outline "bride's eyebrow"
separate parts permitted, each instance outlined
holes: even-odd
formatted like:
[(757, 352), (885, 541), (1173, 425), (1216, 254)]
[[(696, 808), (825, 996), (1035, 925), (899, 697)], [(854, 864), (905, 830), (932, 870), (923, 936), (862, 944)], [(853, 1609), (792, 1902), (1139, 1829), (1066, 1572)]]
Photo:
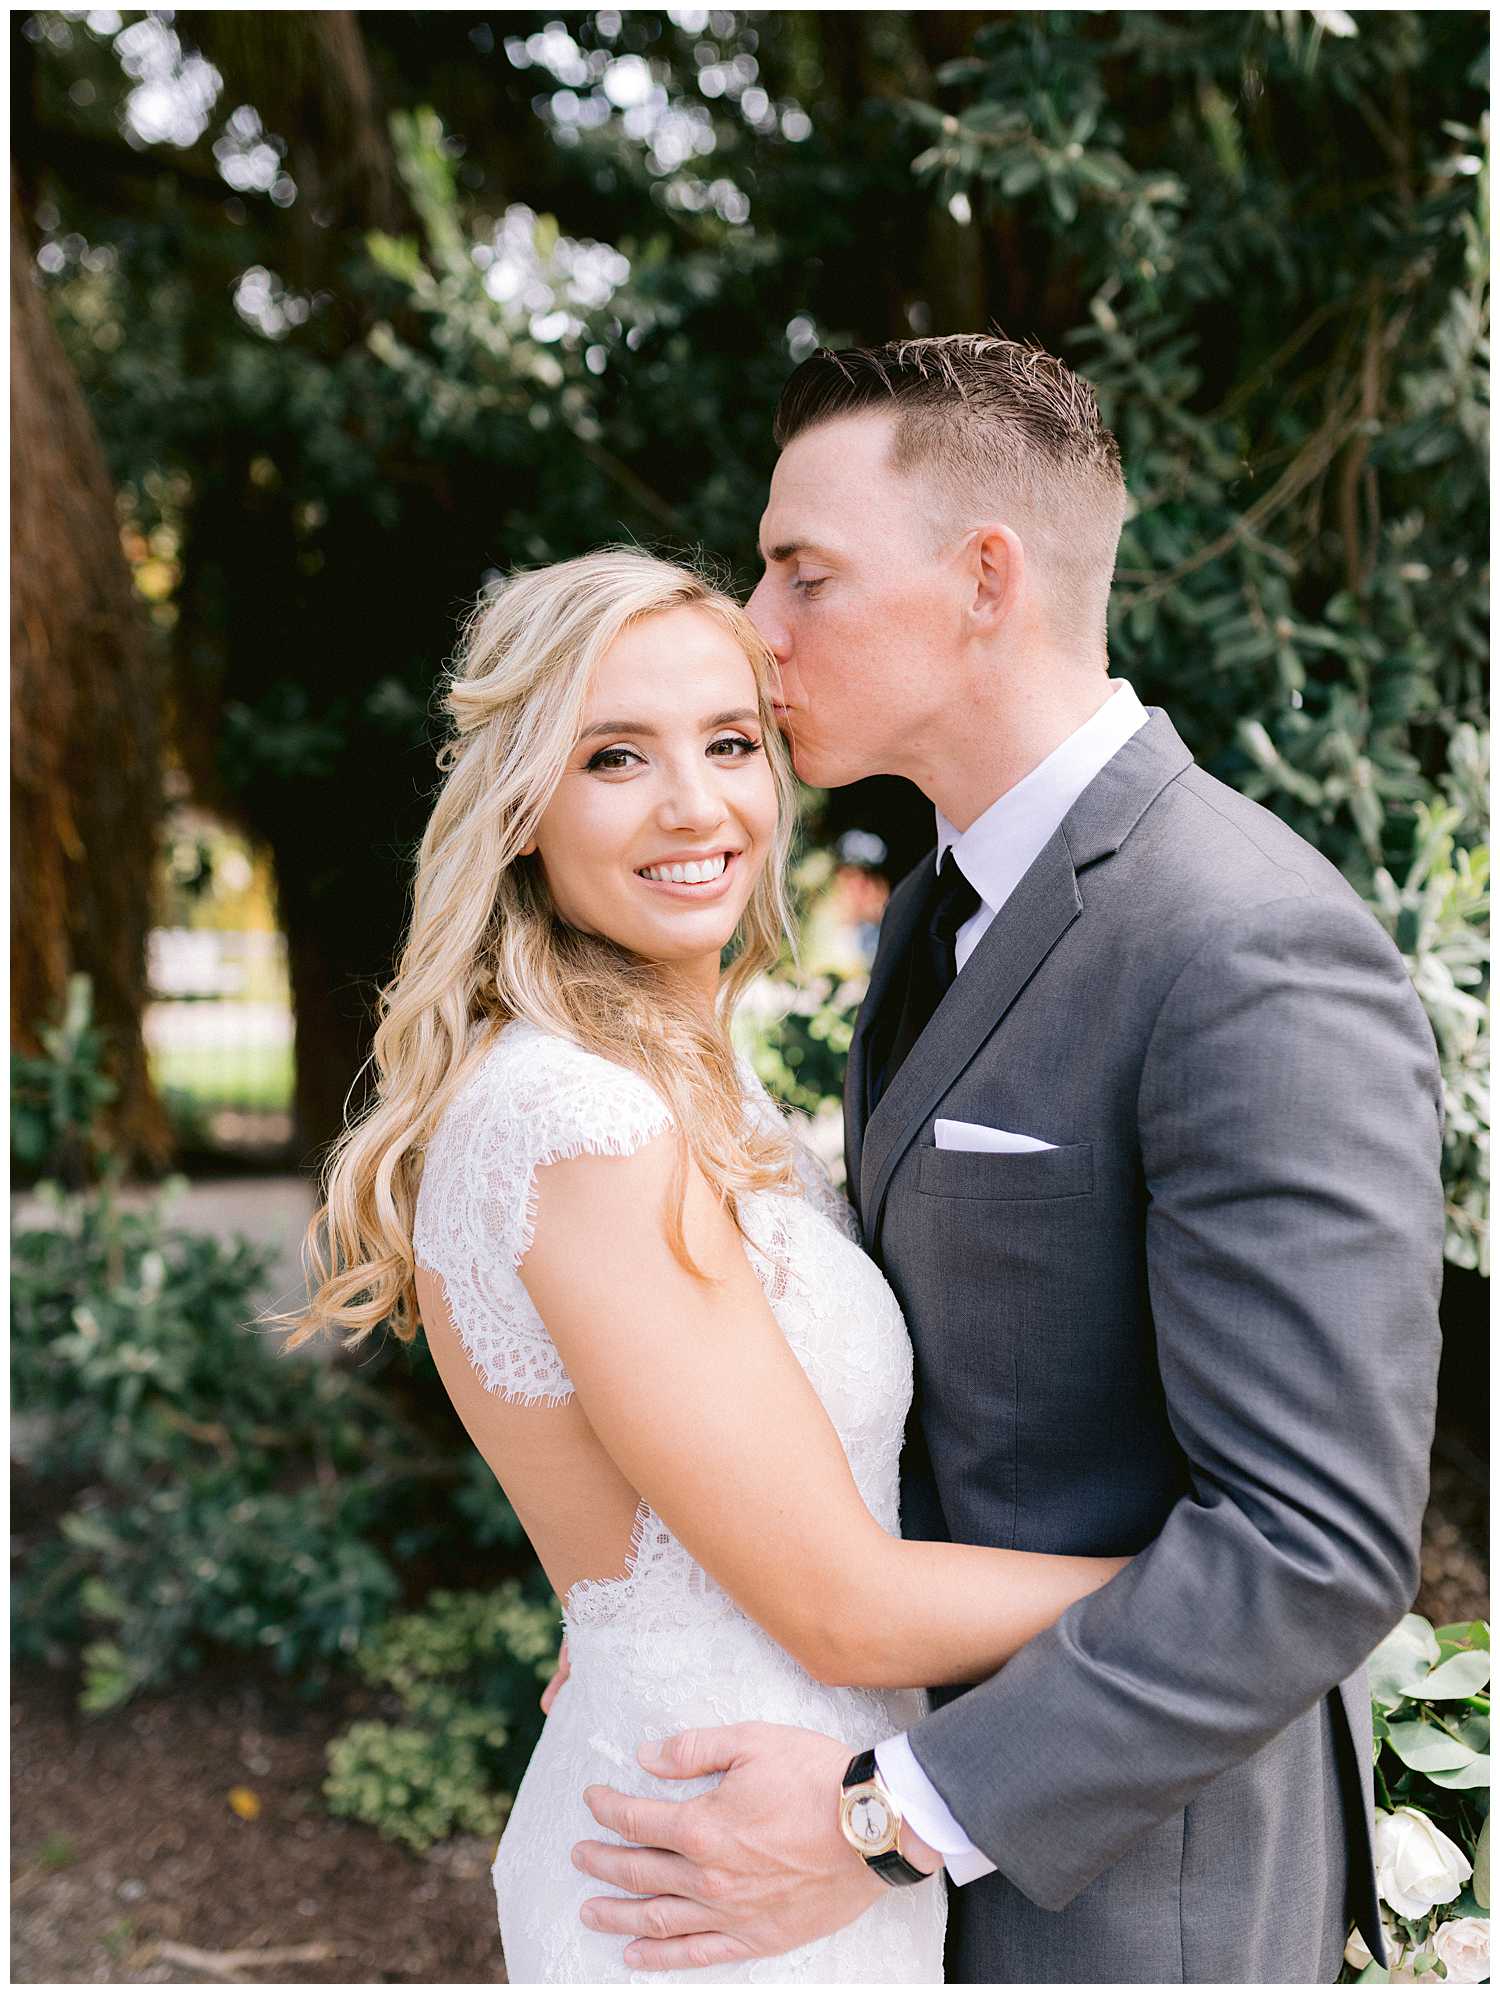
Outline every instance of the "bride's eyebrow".
[[(656, 738), (660, 730), (647, 723), (623, 719), (599, 721), (584, 729), (579, 737), (580, 741), (610, 734), (630, 734), (647, 738)], [(759, 715), (756, 710), (743, 708), (726, 711), (706, 718), (699, 724), (704, 733), (726, 724), (758, 721)]]

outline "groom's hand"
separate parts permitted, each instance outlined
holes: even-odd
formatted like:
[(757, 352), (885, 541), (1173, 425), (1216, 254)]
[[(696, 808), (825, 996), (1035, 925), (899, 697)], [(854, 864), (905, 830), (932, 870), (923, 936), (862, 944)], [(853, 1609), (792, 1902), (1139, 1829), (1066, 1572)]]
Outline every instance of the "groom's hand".
[[(838, 1799), (852, 1748), (836, 1738), (788, 1726), (751, 1722), (710, 1730), (688, 1731), (639, 1749), (640, 1764), (658, 1777), (687, 1779), (722, 1770), (717, 1788), (682, 1802), (625, 1796), (606, 1786), (587, 1787), (583, 1797), (597, 1820), (634, 1847), (587, 1841), (574, 1845), (573, 1860), (585, 1873), (634, 1894), (589, 1898), (581, 1907), (582, 1922), (594, 1930), (631, 1936), (624, 1955), (628, 1966), (655, 1971), (714, 1966), (776, 1955), (847, 1926), (891, 1887), (870, 1870), (838, 1829)], [(906, 1829), (901, 1844), (915, 1865), (934, 1871), (942, 1858)]]

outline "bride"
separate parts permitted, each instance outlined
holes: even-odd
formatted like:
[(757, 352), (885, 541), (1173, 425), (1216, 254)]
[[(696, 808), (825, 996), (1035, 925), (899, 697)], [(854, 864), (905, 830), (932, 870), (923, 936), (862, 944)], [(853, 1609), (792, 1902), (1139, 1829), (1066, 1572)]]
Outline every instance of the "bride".
[[(912, 1358), (896, 1296), (860, 1247), (851, 1211), (730, 1041), (735, 1002), (791, 935), (785, 875), (795, 813), (795, 782), (774, 719), (776, 664), (741, 609), (696, 574), (629, 549), (610, 549), (514, 577), (472, 612), (445, 695), (456, 733), (438, 757), (446, 777), (420, 847), (409, 934), (379, 1010), (376, 1099), (335, 1146), (310, 1238), (314, 1294), (291, 1343), (333, 1324), (357, 1341), (385, 1321), (405, 1340), (421, 1325), (457, 1412), (520, 1519), (562, 1604), (569, 1663), (500, 1842), (492, 1873), (510, 1981), (581, 1983), (702, 1977), (631, 1971), (620, 1938), (580, 1918), (599, 1886), (571, 1864), (573, 1843), (599, 1831), (582, 1795), (593, 1781), (639, 1796), (686, 1798), (718, 1780), (658, 1780), (637, 1763), (637, 1746), (689, 1728), (756, 1719), (820, 1729), (858, 1753), (911, 1726), (927, 1708), (923, 1685), (975, 1683), (1127, 1561), (901, 1540), (897, 1468), (912, 1386)], [(852, 1796), (844, 1804), (853, 1922), (790, 1952), (720, 1969), (722, 1981), (941, 1982), (946, 1905), (938, 1854), (909, 1835), (867, 1868)]]

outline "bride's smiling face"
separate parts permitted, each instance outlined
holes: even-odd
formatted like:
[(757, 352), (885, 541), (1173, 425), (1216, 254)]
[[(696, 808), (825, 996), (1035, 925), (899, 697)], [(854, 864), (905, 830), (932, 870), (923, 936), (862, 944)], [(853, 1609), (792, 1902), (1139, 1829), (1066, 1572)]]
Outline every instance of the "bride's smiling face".
[[(580, 735), (538, 829), (535, 845), (554, 904), (570, 925), (607, 937), (645, 958), (698, 969), (709, 988), (716, 984), (720, 959), (773, 847), (777, 814), (774, 779), (764, 749), (754, 672), (735, 637), (713, 615), (691, 605), (651, 615), (623, 631), (602, 658), (586, 702)], [(686, 865), (694, 877), (672, 879)]]

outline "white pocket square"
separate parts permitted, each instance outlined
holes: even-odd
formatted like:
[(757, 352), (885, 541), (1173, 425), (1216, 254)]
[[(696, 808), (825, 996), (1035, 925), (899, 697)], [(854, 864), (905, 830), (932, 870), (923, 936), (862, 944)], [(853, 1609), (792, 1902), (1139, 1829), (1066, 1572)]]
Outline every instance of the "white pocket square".
[(940, 1150), (1018, 1154), (1051, 1150), (1057, 1145), (1030, 1136), (958, 1120), (937, 1119), (934, 1125), (935, 1145)]

